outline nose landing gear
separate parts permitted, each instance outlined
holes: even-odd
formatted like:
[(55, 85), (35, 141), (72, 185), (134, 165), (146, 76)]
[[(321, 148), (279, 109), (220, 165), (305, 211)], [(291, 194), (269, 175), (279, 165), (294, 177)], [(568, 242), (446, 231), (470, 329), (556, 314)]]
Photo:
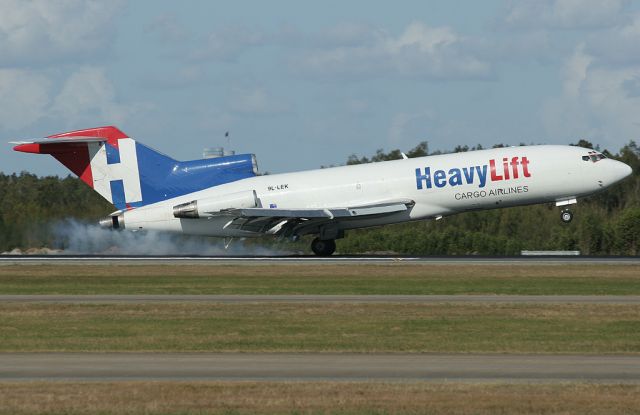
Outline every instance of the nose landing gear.
[(572, 221), (573, 217), (573, 213), (567, 208), (568, 209), (563, 209), (561, 212), (561, 220), (565, 223), (569, 223)]
[(322, 240), (319, 238), (315, 238), (311, 244), (311, 248), (314, 253), (319, 256), (329, 256), (333, 254), (336, 248), (335, 239)]

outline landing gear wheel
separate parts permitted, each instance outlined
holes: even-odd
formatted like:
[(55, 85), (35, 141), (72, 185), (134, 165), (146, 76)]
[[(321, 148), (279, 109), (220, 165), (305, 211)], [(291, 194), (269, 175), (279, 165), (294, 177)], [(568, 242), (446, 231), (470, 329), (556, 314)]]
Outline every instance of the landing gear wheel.
[(335, 240), (331, 239), (327, 240), (322, 240), (316, 237), (311, 244), (311, 248), (314, 253), (319, 256), (329, 256), (333, 254), (336, 248)]
[(572, 221), (573, 217), (573, 213), (568, 209), (564, 209), (561, 213), (561, 220), (565, 223), (569, 223)]

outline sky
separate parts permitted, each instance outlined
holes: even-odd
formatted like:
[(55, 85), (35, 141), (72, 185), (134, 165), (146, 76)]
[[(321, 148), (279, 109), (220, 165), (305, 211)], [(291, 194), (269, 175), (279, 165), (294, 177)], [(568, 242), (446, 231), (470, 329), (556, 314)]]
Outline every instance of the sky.
[[(640, 3), (621, 0), (449, 1), (284, 1), (163, 1), (0, 0), (0, 137), (7, 141), (42, 137), (65, 131), (114, 124), (128, 135), (181, 161), (201, 157), (203, 147), (224, 146), (239, 153), (256, 153), (261, 171), (275, 173), (344, 164), (349, 154), (371, 155), (378, 149), (408, 151), (422, 141), (428, 141), (430, 150), (452, 150), (456, 145), (531, 144), (569, 144), (584, 138), (614, 152), (630, 141), (640, 139)], [(26, 170), (39, 175), (68, 174), (51, 157), (16, 153), (8, 143), (0, 152), (0, 172), (9, 173)]]

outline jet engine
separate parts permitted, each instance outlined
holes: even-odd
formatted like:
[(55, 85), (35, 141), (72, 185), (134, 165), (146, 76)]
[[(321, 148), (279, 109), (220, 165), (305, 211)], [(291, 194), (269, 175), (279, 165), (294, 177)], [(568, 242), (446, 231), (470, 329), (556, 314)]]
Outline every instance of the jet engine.
[(253, 208), (258, 206), (258, 200), (255, 190), (250, 190), (209, 198), (195, 200), (185, 203), (179, 204), (173, 207), (173, 216), (177, 218), (194, 219), (212, 216), (223, 211), (232, 209)]

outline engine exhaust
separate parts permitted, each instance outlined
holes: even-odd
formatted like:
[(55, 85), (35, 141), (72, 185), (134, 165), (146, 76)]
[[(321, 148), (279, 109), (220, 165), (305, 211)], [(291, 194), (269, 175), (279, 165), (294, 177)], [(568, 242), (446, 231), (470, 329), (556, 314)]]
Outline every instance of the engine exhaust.
[(115, 215), (109, 216), (99, 221), (99, 225), (101, 228), (108, 229), (119, 230), (125, 228), (124, 223), (124, 218), (122, 214), (118, 214), (120, 215)]
[(200, 217), (198, 210), (198, 202), (194, 200), (190, 202), (180, 204), (173, 207), (173, 216), (176, 218), (189, 218), (196, 219)]

